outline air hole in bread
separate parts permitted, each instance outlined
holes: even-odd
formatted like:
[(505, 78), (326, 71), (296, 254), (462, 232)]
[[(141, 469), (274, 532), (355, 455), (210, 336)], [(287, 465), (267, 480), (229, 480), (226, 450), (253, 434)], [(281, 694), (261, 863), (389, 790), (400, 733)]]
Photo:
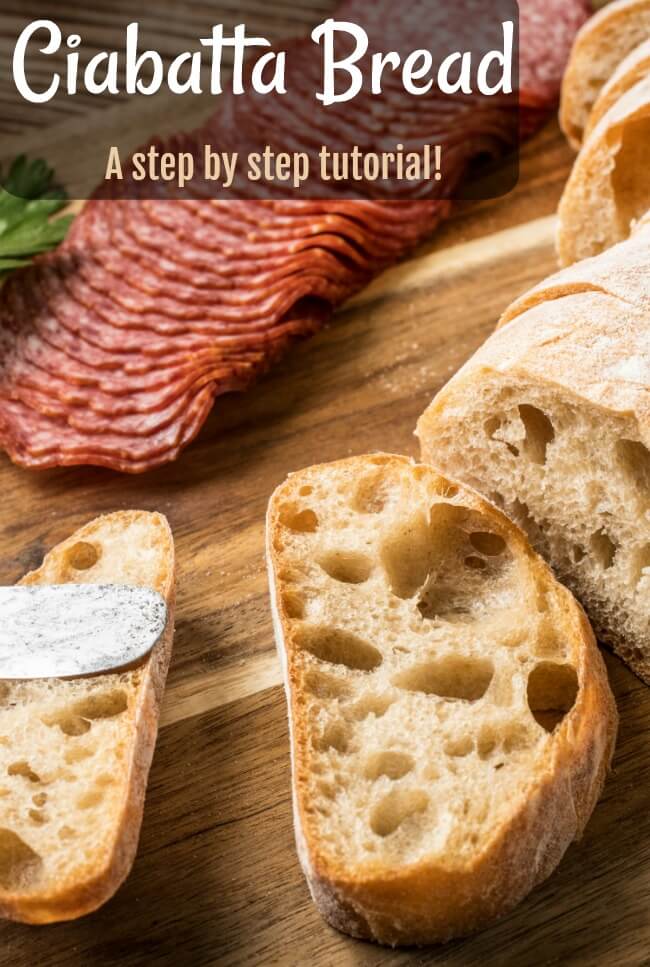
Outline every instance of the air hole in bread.
[(356, 552), (332, 551), (319, 560), (320, 567), (332, 578), (342, 583), (355, 584), (361, 584), (368, 580), (372, 569), (372, 561), (364, 555)]
[(533, 669), (528, 677), (527, 692), (528, 705), (535, 719), (546, 731), (551, 732), (558, 726), (575, 704), (579, 687), (577, 674), (572, 665), (547, 662), (542, 662)]
[(533, 742), (533, 738), (529, 730), (522, 725), (518, 724), (512, 724), (506, 727), (502, 737), (501, 744), (504, 752), (509, 755), (529, 748)]
[(27, 761), (23, 760), (8, 765), (7, 772), (9, 776), (21, 776), (33, 783), (37, 783), (41, 782), (40, 776), (32, 770)]
[(444, 751), (447, 756), (454, 758), (463, 758), (470, 754), (474, 748), (474, 742), (470, 736), (458, 736), (447, 741), (444, 747)]
[(472, 545), (478, 552), (487, 556), (499, 556), (505, 552), (507, 546), (505, 540), (497, 534), (488, 531), (471, 533), (469, 538)]
[(518, 408), (520, 418), (524, 426), (525, 432), (524, 453), (532, 462), (542, 465), (546, 462), (547, 447), (555, 439), (555, 432), (551, 421), (546, 414), (536, 407), (529, 404), (521, 404)]
[(482, 558), (475, 556), (471, 556), (465, 558), (464, 565), (468, 568), (474, 570), (485, 570), (487, 566), (486, 561)]
[(39, 808), (41, 808), (46, 804), (47, 800), (47, 794), (43, 792), (35, 794), (32, 799), (33, 804)]
[(317, 516), (313, 510), (307, 508), (301, 509), (294, 504), (284, 505), (280, 510), (280, 521), (283, 526), (292, 531), (298, 533), (314, 533), (318, 528), (318, 520)]
[(635, 552), (633, 559), (633, 578), (635, 585), (643, 578), (650, 568), (650, 544), (647, 544)]
[(58, 833), (60, 840), (68, 840), (72, 838), (76, 835), (75, 830), (68, 826), (64, 825), (59, 829)]
[(377, 835), (383, 838), (392, 834), (407, 820), (416, 815), (424, 812), (427, 808), (429, 800), (426, 794), (420, 790), (395, 789), (382, 799), (372, 811), (370, 822), (371, 829)]
[(69, 548), (66, 554), (66, 562), (69, 567), (75, 570), (87, 570), (93, 567), (98, 561), (101, 554), (101, 548), (88, 542), (80, 541)]
[[(487, 522), (483, 515), (449, 503), (440, 502), (431, 507), (431, 518), (426, 541), (420, 536), (415, 544), (415, 554), (408, 563), (411, 570), (403, 586), (392, 590), (411, 591), (413, 585), (419, 584), (417, 607), (423, 619), (466, 622), (488, 608), (505, 606), (505, 596), (512, 592), (508, 575), (512, 560), (506, 544), (498, 535), (484, 529)], [(409, 545), (405, 542), (405, 556)], [(397, 565), (396, 556), (391, 563)]]
[(410, 755), (398, 751), (388, 750), (371, 755), (365, 765), (365, 776), (373, 782), (383, 776), (395, 781), (400, 779), (413, 770), (415, 764), (413, 759)]
[(85, 810), (94, 808), (100, 804), (104, 797), (104, 793), (103, 789), (95, 787), (77, 799), (77, 807), (81, 810)]
[(326, 752), (332, 749), (342, 754), (347, 751), (351, 735), (351, 726), (341, 720), (337, 720), (328, 724), (325, 728), (322, 734), (315, 744), (318, 751)]
[(519, 457), (519, 449), (512, 443), (506, 440), (497, 435), (504, 429), (504, 419), (497, 417), (491, 417), (484, 421), (484, 429), (487, 436), (498, 443), (506, 446), (510, 453), (515, 457)]
[(494, 667), (491, 660), (451, 655), (447, 657), (418, 665), (394, 677), (394, 684), (406, 690), (437, 696), (446, 699), (456, 699), (468, 701), (476, 701), (482, 698), (491, 683), (494, 673)]
[(91, 727), (91, 723), (80, 716), (70, 711), (64, 711), (56, 714), (43, 717), (42, 721), (47, 725), (51, 727), (59, 727), (64, 734), (70, 736), (79, 736), (88, 732)]
[(12, 830), (7, 828), (0, 828), (0, 887), (7, 890), (25, 888), (37, 879), (42, 866), (42, 858), (25, 841)]
[(302, 597), (297, 592), (289, 591), (282, 594), (282, 605), (287, 618), (300, 620), (304, 617), (305, 607)]
[(571, 549), (571, 556), (574, 564), (578, 564), (585, 559), (587, 553), (584, 548), (578, 545), (574, 545)]
[(344, 681), (315, 668), (310, 668), (305, 675), (304, 684), (305, 689), (314, 697), (331, 699), (344, 698), (350, 695), (351, 691), (349, 685)]
[(363, 697), (354, 707), (353, 711), (356, 719), (361, 721), (372, 715), (377, 718), (382, 718), (394, 701), (391, 697), (383, 695), (374, 695), (370, 694)]
[(613, 564), (617, 549), (615, 544), (604, 530), (601, 529), (590, 537), (590, 547), (592, 555), (596, 561), (603, 570), (609, 569)]
[(505, 629), (503, 634), (500, 639), (500, 644), (504, 647), (512, 649), (518, 647), (528, 640), (530, 631), (525, 624), (518, 627), (509, 627)]
[(299, 648), (309, 653), (319, 660), (337, 665), (341, 665), (353, 670), (364, 671), (372, 671), (381, 665), (383, 658), (380, 652), (367, 642), (352, 633), (339, 629), (322, 626), (301, 628), (297, 636), (297, 644)]
[(402, 526), (393, 529), (392, 533), (385, 539), (381, 551), (381, 561), (389, 581), (393, 593), (399, 598), (406, 599), (413, 597), (426, 581), (435, 558), (435, 547), (432, 538), (432, 531), (423, 513), (406, 520)]
[(617, 457), (624, 471), (632, 483), (640, 492), (646, 502), (650, 502), (650, 452), (646, 446), (640, 442), (624, 439), (619, 439), (616, 445)]
[(616, 155), (614, 168), (611, 173), (611, 184), (614, 196), (621, 238), (628, 237), (632, 223), (642, 217), (650, 208), (650, 184), (648, 180), (647, 157), (647, 146), (650, 142), (650, 118), (642, 117), (635, 120), (629, 120), (623, 125), (621, 145)]
[(378, 514), (383, 510), (388, 499), (391, 485), (391, 473), (380, 467), (369, 472), (360, 479), (354, 491), (352, 499), (352, 507), (356, 512), (364, 514)]
[[(452, 500), (459, 494), (459, 487), (440, 476), (432, 489), (434, 493), (444, 499)], [(429, 472), (427, 467), (427, 469), (427, 475)]]
[(29, 809), (28, 814), (29, 818), (37, 825), (45, 825), (47, 822), (47, 817), (45, 813), (41, 810), (33, 809)]
[(126, 711), (128, 707), (128, 699), (126, 691), (122, 689), (111, 689), (113, 690), (93, 693), (74, 704), (74, 711), (84, 719), (94, 720), (114, 717)]
[(309, 496), (313, 493), (313, 489), (310, 485), (305, 485), (300, 488), (299, 493), (300, 496)]
[(477, 741), (477, 750), (480, 760), (487, 760), (494, 752), (498, 744), (498, 736), (495, 730), (492, 726), (484, 726), (479, 733)]

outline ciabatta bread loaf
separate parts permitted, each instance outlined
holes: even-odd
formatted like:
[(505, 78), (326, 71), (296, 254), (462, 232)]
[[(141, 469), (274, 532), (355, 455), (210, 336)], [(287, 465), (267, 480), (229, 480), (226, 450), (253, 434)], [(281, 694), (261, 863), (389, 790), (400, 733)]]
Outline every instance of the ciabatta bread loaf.
[(577, 158), (563, 194), (558, 211), (557, 247), (560, 264), (565, 265), (596, 255), (629, 236), (632, 226), (650, 209), (650, 178), (648, 174), (648, 151), (650, 144), (650, 76), (646, 76), (623, 95), (609, 110), (593, 130)]
[(120, 512), (94, 520), (49, 552), (40, 568), (24, 577), (22, 584), (117, 583), (153, 588), (167, 600), (168, 620), (165, 632), (143, 665), (125, 672), (71, 680), (0, 682), (0, 916), (31, 923), (46, 923), (74, 918), (94, 910), (113, 894), (131, 869), (137, 846), (148, 774), (156, 737), (159, 711), (171, 650), (173, 630), (174, 584), (174, 547), (167, 521), (157, 513)]
[(585, 24), (577, 36), (563, 80), (560, 115), (561, 126), (569, 141), (576, 150), (580, 148), (591, 111), (604, 86), (612, 76), (623, 59), (639, 45), (650, 38), (650, 0), (617, 0), (607, 5)]
[(590, 114), (585, 130), (584, 139), (588, 138), (593, 130), (609, 110), (625, 93), (650, 74), (650, 40), (646, 40), (632, 51), (621, 63), (610, 79), (603, 88)]
[(354, 936), (394, 945), (440, 941), (476, 930), (512, 908), (556, 867), (569, 843), (581, 834), (599, 795), (612, 752), (617, 717), (602, 661), (582, 610), (532, 550), (521, 531), (486, 501), (427, 467), (397, 456), (371, 455), (307, 469), (291, 476), (274, 494), (268, 510), (267, 555), (277, 644), (284, 670), (290, 720), (296, 841), (302, 866), (319, 911), (333, 926)]
[(525, 529), (533, 543), (583, 603), (599, 635), (646, 681), (650, 683), (650, 333), (647, 270), (650, 242), (650, 223), (644, 224), (632, 238), (600, 256), (560, 273), (517, 302), (506, 314), (504, 323), (440, 392), (417, 424), (423, 457), (487, 495)]
[(648, 266), (650, 262), (650, 212), (648, 212), (631, 228), (631, 238), (615, 245), (599, 256), (573, 263), (547, 278), (520, 297), (504, 312), (497, 326), (501, 327), (534, 306), (564, 296), (592, 292), (613, 296), (639, 310), (650, 312), (650, 285), (648, 281)]

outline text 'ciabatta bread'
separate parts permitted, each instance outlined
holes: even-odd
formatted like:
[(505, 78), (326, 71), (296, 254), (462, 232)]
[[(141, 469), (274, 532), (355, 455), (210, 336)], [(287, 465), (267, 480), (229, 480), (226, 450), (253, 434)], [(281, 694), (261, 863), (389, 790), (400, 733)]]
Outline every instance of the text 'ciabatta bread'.
[(627, 238), (635, 225), (650, 209), (650, 184), (648, 156), (650, 144), (650, 76), (646, 76), (623, 95), (606, 113), (585, 142), (576, 160), (559, 205), (557, 243), (560, 264), (565, 266), (600, 253), (616, 243)]
[(290, 476), (271, 497), (267, 526), (269, 575), (277, 642), (284, 670), (290, 719), (296, 840), (303, 869), (319, 911), (334, 926), (352, 935), (394, 945), (432, 942), (471, 932), (508, 911), (555, 868), (571, 841), (580, 835), (600, 793), (614, 744), (616, 714), (604, 667), (584, 613), (529, 545), (522, 532), (490, 504), (429, 468), (401, 457), (378, 454), (314, 467)]
[(165, 631), (144, 664), (128, 671), (70, 680), (50, 679), (22, 682), (0, 681), (0, 916), (32, 923), (45, 923), (74, 918), (94, 910), (112, 895), (129, 872), (137, 849), (147, 779), (156, 737), (160, 705), (172, 647), (174, 602), (174, 551), (172, 535), (164, 517), (158, 514), (134, 511), (111, 514), (92, 521), (46, 555), (41, 567), (24, 578), (21, 584), (112, 583), (149, 587), (164, 596), (169, 614)]
[(569, 141), (576, 150), (580, 148), (591, 111), (604, 86), (610, 79), (620, 64), (637, 46), (650, 38), (650, 0), (616, 0), (608, 4), (585, 24), (576, 38), (563, 80), (561, 100), (560, 121), (563, 130)]
[(599, 635), (646, 681), (650, 683), (650, 296), (647, 269), (650, 258), (650, 222), (643, 223), (630, 239), (601, 255), (555, 275), (515, 303), (496, 332), (438, 394), (417, 424), (423, 457), (487, 495), (525, 529), (533, 543), (583, 603)]

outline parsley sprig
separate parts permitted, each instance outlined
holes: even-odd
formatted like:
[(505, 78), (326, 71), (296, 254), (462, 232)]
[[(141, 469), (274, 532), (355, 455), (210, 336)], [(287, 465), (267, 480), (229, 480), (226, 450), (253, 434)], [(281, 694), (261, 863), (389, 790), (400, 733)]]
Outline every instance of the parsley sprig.
[(12, 164), (6, 174), (0, 167), (0, 275), (28, 264), (35, 255), (52, 249), (64, 239), (74, 216), (53, 217), (67, 205), (67, 197), (63, 189), (56, 185), (53, 172), (43, 160), (30, 161), (24, 156), (20, 156)]

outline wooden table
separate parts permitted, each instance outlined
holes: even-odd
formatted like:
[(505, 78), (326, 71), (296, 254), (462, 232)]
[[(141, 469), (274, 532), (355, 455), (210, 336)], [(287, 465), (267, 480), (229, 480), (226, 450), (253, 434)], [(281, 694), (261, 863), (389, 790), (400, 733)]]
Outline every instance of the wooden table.
[[(250, 394), (220, 400), (199, 438), (174, 465), (136, 479), (90, 468), (37, 474), (21, 471), (0, 456), (1, 583), (11, 583), (40, 562), (45, 551), (95, 514), (136, 506), (166, 513), (175, 534), (179, 567), (175, 648), (149, 789), (138, 857), (129, 880), (102, 910), (76, 923), (34, 929), (9, 923), (0, 926), (0, 967), (86, 967), (90, 965), (309, 965), (313, 967), (437, 964), (458, 967), (566, 965), (650, 965), (650, 692), (613, 657), (607, 660), (621, 715), (620, 737), (612, 774), (582, 843), (572, 846), (558, 871), (503, 922), (474, 938), (425, 951), (395, 952), (348, 940), (323, 924), (312, 905), (296, 859), (293, 842), (286, 714), (271, 626), (263, 554), (264, 512), (269, 493), (290, 471), (314, 462), (377, 449), (415, 454), (414, 422), (433, 394), (487, 335), (509, 301), (553, 269), (553, 213), (572, 160), (554, 123), (523, 151), (521, 184), (504, 200), (463, 206), (411, 260), (384, 275), (336, 317), (330, 329), (298, 349)], [(72, 136), (65, 120), (59, 129), (63, 149)]]

